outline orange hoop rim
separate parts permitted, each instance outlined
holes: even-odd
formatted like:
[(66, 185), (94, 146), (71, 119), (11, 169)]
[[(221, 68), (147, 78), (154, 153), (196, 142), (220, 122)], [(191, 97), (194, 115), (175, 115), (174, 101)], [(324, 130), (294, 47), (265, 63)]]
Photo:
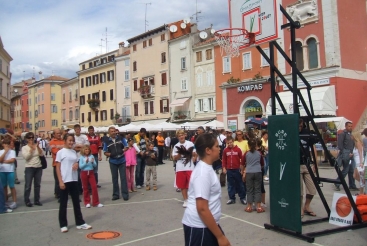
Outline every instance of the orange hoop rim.
[[(214, 34), (214, 36), (221, 37), (229, 37), (227, 38), (242, 36), (242, 35), (247, 36), (249, 35), (249, 33), (246, 29), (240, 28), (224, 28), (226, 29), (217, 30)], [(232, 34), (232, 32), (233, 30), (241, 32), (238, 34)], [(228, 35), (223, 35), (223, 32), (228, 32)]]

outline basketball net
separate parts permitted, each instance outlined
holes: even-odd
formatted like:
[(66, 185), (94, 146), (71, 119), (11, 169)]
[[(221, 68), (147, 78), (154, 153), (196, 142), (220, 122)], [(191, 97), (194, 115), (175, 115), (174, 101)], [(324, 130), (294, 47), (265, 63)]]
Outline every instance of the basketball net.
[(220, 48), (221, 53), (222, 57), (225, 53), (227, 56), (234, 57), (238, 57), (240, 54), (239, 50), (241, 49), (239, 48), (244, 48), (248, 47), (255, 42), (253, 33), (248, 33), (245, 29), (237, 28), (227, 28), (229, 29), (224, 29), (216, 31), (214, 34), (214, 36)]

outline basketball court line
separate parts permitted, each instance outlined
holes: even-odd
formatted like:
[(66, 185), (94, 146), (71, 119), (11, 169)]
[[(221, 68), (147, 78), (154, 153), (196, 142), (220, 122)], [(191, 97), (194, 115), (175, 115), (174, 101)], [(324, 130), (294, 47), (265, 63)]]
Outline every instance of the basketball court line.
[[(176, 198), (170, 198), (168, 199), (162, 199), (145, 201), (135, 202), (126, 202), (122, 203), (108, 204), (104, 205), (104, 207), (116, 206), (121, 205), (138, 204), (148, 203), (153, 202), (167, 201), (172, 200), (176, 200), (180, 201)], [(58, 208), (56, 209), (36, 210), (32, 211), (28, 211), (16, 212), (0, 214), (0, 216), (12, 215), (21, 214), (35, 213), (42, 212), (57, 211), (60, 209)], [(69, 207), (68, 210), (73, 209), (72, 207)], [(83, 207), (82, 207), (82, 209), (87, 209)]]

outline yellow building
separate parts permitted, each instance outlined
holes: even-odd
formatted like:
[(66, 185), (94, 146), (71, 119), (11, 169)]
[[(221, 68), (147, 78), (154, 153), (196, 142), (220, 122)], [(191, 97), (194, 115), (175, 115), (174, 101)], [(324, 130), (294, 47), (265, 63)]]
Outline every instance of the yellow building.
[(25, 82), (23, 81), (11, 85), (11, 93), (10, 91), (11, 97), (11, 106), (10, 110), (11, 114), (11, 128), (14, 132), (18, 132), (23, 130), (23, 126), (22, 119), (25, 115), (22, 114), (26, 114), (29, 112), (24, 112), (22, 108), (23, 108), (22, 100), (23, 88)]
[(50, 77), (36, 81), (28, 86), (28, 94), (29, 115), (30, 129), (36, 134), (40, 136), (44, 135), (48, 135), (48, 132), (55, 128), (60, 128), (62, 123), (61, 118), (62, 93), (62, 92), (59, 84), (69, 79), (57, 76), (50, 76)]
[(10, 82), (11, 78), (10, 67), (10, 63), (13, 59), (12, 58), (7, 52), (4, 48), (2, 41), (0, 36), (0, 128), (10, 128), (11, 126), (11, 121), (10, 123), (11, 118), (10, 113)]
[(79, 86), (78, 88), (79, 82), (77, 77), (76, 77), (61, 83), (60, 84), (62, 92), (62, 102), (61, 106), (62, 120), (62, 128), (64, 129), (69, 128), (73, 128), (74, 124), (79, 124)]
[(80, 95), (79, 99), (80, 109), (80, 117), (79, 121), (81, 126), (106, 126), (115, 124), (116, 104), (116, 98), (115, 67), (115, 57), (119, 51), (114, 49), (114, 51), (98, 56), (80, 63), (80, 69), (77, 73), (79, 78), (79, 85)]

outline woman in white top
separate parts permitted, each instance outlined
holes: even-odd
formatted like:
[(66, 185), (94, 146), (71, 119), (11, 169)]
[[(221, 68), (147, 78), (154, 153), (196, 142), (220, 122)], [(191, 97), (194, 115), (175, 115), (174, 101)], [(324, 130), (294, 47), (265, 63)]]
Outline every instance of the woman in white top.
[(41, 180), (43, 172), (40, 157), (44, 155), (43, 151), (40, 147), (38, 143), (34, 143), (34, 137), (35, 137), (33, 132), (28, 132), (25, 136), (26, 142), (27, 140), (27, 145), (23, 146), (21, 153), (26, 162), (25, 165), (25, 179), (24, 200), (26, 207), (32, 207), (33, 205), (30, 201), (29, 197), (30, 197), (32, 183), (34, 179), (34, 205), (42, 206), (42, 203), (40, 201), (40, 196)]
[[(362, 168), (364, 167), (363, 160), (363, 146), (360, 135), (358, 132), (356, 132), (352, 134), (355, 145), (353, 146), (355, 146), (353, 150), (353, 159), (354, 163), (353, 168), (358, 168), (358, 167)], [(364, 170), (362, 174), (362, 171), (360, 174), (360, 178), (359, 182), (360, 182), (359, 194), (364, 194), (365, 181), (364, 176)]]
[(220, 183), (216, 174), (212, 167), (212, 163), (219, 158), (220, 148), (216, 137), (212, 134), (206, 133), (199, 135), (195, 142), (196, 151), (200, 158), (200, 160), (197, 164), (191, 175), (188, 193), (188, 204), (183, 217), (182, 222), (184, 227), (185, 245), (187, 246), (202, 245), (200, 246), (231, 245), (225, 236), (219, 224), (219, 220), (221, 216), (221, 188)]
[(56, 163), (56, 170), (59, 182), (60, 192), (59, 220), (61, 231), (63, 233), (68, 231), (67, 214), (67, 204), (69, 192), (72, 199), (74, 212), (74, 216), (76, 221), (76, 229), (90, 229), (93, 227), (87, 224), (86, 224), (84, 220), (82, 215), (79, 201), (78, 182), (78, 157), (76, 152), (73, 148), (75, 141), (74, 135), (69, 134), (65, 134), (64, 137), (64, 148), (63, 148), (57, 152), (55, 161)]

